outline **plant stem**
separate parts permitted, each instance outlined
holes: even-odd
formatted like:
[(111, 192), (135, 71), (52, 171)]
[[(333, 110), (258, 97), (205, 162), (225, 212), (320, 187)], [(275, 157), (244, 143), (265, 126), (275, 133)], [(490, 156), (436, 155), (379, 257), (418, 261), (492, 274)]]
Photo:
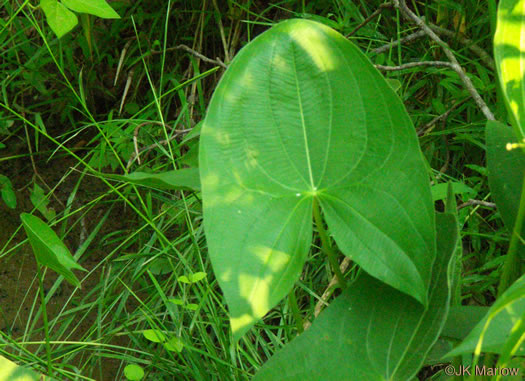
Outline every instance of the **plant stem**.
[(518, 212), (512, 233), (509, 247), (503, 268), (498, 289), (497, 297), (499, 298), (504, 292), (517, 278), (516, 274), (517, 274), (516, 270), (519, 263), (518, 248), (521, 243), (520, 235), (522, 230), (524, 217), (525, 217), (525, 175), (523, 179), (521, 197)]
[(47, 315), (46, 308), (46, 302), (44, 293), (43, 276), (40, 264), (37, 264), (37, 269), (39, 281), (39, 289), (41, 301), (41, 308), (44, 326), (44, 332), (46, 344), (47, 363), (48, 369), (49, 377), (53, 377), (53, 368), (51, 356), (51, 351), (49, 337), (49, 331)]
[(289, 295), (289, 297), (290, 307), (296, 323), (297, 329), (299, 334), (303, 333), (304, 330), (303, 325), (303, 321), (297, 302), (295, 294), (295, 290), (294, 292), (293, 288)]
[(321, 241), (322, 245), (322, 251), (326, 254), (334, 272), (338, 280), (339, 285), (342, 289), (346, 289), (346, 283), (339, 267), (336, 255), (330, 243), (328, 235), (323, 223), (318, 203), (317, 198), (314, 198), (313, 203), (313, 212), (314, 218)]

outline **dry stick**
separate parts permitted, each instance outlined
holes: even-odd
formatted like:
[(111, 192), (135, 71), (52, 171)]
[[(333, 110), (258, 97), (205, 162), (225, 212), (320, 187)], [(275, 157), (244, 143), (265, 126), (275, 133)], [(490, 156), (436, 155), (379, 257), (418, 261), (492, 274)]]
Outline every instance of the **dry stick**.
[(148, 151), (152, 149), (157, 148), (161, 145), (166, 145), (173, 140), (178, 136), (182, 134), (185, 134), (191, 131), (191, 129), (185, 129), (181, 130), (176, 130), (174, 131), (174, 135), (170, 137), (167, 139), (159, 141), (139, 150), (138, 154), (134, 152), (128, 161), (126, 168), (128, 170), (140, 154), (146, 151)]
[(352, 36), (363, 27), (366, 25), (373, 19), (381, 13), (383, 9), (388, 8), (390, 8), (394, 5), (390, 2), (386, 3), (384, 3), (379, 6), (374, 12), (358, 25), (349, 33), (346, 36), (347, 38)]
[[(494, 60), (491, 57), (485, 50), (468, 38), (459, 35), (455, 32), (429, 23), (429, 27), (437, 34), (455, 38), (473, 52), (478, 55), (481, 60), (491, 69), (495, 68)], [(425, 31), (421, 30), (394, 41), (375, 49), (371, 50), (371, 53), (376, 54), (380, 54), (388, 51), (392, 48), (400, 44), (404, 44), (409, 43), (427, 35)]]
[(154, 124), (162, 126), (164, 126), (164, 124), (160, 122), (154, 121), (147, 121), (142, 123), (141, 123), (134, 129), (133, 138), (133, 142), (135, 150), (135, 157), (139, 164), (141, 164), (140, 155), (139, 157), (140, 153), (138, 147), (138, 135), (140, 128), (146, 125), (150, 124)]
[(465, 87), (472, 97), (477, 105), (488, 120), (495, 120), (494, 116), (471, 82), (470, 78), (465, 74), (454, 54), (446, 43), (427, 25), (415, 14), (407, 7), (405, 0), (393, 0), (395, 7), (399, 9), (406, 17), (410, 19), (434, 41), (441, 46), (445, 54), (451, 62), (453, 70), (458, 74)]
[(422, 66), (445, 67), (452, 68), (450, 69), (454, 70), (453, 64), (449, 62), (441, 61), (423, 61), (419, 62), (412, 62), (404, 64), (398, 66), (394, 66), (374, 65), (378, 70), (385, 71), (398, 71), (412, 68)]
[(223, 24), (221, 18), (221, 13), (216, 0), (213, 0), (213, 4), (218, 15), (217, 17), (217, 21), (219, 28), (220, 35), (224, 49), (225, 57), (226, 62), (230, 62), (229, 52), (228, 45), (226, 41), (226, 39)]
[(466, 102), (467, 99), (463, 99), (462, 101), (454, 103), (447, 111), (442, 114), (437, 116), (427, 123), (421, 127), (417, 129), (417, 135), (420, 137), (425, 135), (431, 131), (433, 129), (437, 122), (444, 120), (449, 116), (451, 112), (457, 108), (457, 107)]
[[(166, 51), (181, 50), (183, 50), (193, 55), (203, 61), (209, 63), (217, 65), (222, 67), (226, 69), (228, 67), (227, 66), (223, 61), (218, 58), (214, 60), (209, 58), (205, 56), (193, 49), (183, 44), (181, 44), (174, 47), (167, 48)], [(151, 50), (151, 54), (160, 54), (162, 51), (155, 50)]]
[(429, 24), (429, 26), (432, 30), (438, 34), (444, 35), (449, 37), (456, 38), (461, 44), (465, 45), (476, 54), (477, 54), (484, 63), (491, 69), (495, 69), (495, 64), (492, 58), (485, 50), (468, 38), (457, 34), (456, 32), (443, 28), (433, 24)]
[(481, 206), (493, 209), (497, 208), (495, 203), (487, 202), (487, 201), (471, 199), (459, 205), (458, 204), (457, 210), (470, 206)]
[(405, 44), (420, 38), (426, 35), (425, 31), (420, 30), (420, 31), (414, 33), (400, 39), (394, 41), (375, 49), (371, 50), (371, 53), (376, 54), (380, 54), (390, 50), (392, 48), (400, 44)]
[[(314, 317), (316, 317), (321, 313), (324, 306), (329, 306), (327, 301), (333, 292), (335, 287), (338, 283), (338, 278), (334, 275), (330, 281), (327, 287), (323, 293), (320, 299), (317, 303), (314, 309)], [(351, 262), (350, 258), (346, 257), (343, 260), (340, 265), (340, 269), (341, 273), (345, 272)], [(311, 322), (309, 320), (305, 320), (303, 326), (304, 330), (308, 329), (311, 325)]]

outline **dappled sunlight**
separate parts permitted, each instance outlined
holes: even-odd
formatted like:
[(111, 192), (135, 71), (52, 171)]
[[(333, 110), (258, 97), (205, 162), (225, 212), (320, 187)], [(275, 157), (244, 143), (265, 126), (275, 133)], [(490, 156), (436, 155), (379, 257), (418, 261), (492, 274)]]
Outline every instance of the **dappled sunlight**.
[(257, 258), (261, 260), (261, 263), (268, 267), (273, 272), (278, 272), (283, 270), (290, 261), (291, 257), (288, 253), (268, 247), (261, 246), (259, 247), (253, 247), (250, 251), (254, 253)]
[(218, 185), (220, 180), (218, 175), (217, 174), (208, 172), (206, 175), (201, 178), (202, 187), (207, 187), (211, 189), (215, 189)]
[(323, 29), (323, 33), (316, 29), (302, 25), (292, 32), (293, 41), (297, 43), (309, 56), (313, 62), (317, 67), (319, 71), (330, 71), (335, 69), (337, 65), (333, 58), (334, 58), (334, 52), (327, 40)]
[(238, 331), (252, 324), (257, 320), (263, 317), (268, 312), (271, 307), (269, 302), (270, 286), (273, 276), (271, 275), (261, 278), (246, 274), (239, 274), (239, 293), (242, 298), (244, 298), (251, 308), (252, 314), (244, 314), (239, 317), (231, 317), (232, 330), (234, 334)]
[(230, 320), (232, 331), (234, 334), (242, 329), (252, 325), (256, 319), (252, 316), (248, 314), (245, 314), (239, 317), (231, 317)]

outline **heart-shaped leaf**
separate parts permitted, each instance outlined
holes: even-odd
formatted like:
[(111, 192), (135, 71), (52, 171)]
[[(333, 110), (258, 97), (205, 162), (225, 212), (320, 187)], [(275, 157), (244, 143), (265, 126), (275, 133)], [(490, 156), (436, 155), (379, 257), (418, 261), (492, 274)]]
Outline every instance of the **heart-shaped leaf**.
[(77, 263), (71, 254), (68, 249), (52, 229), (43, 221), (37, 217), (23, 212), (20, 217), (38, 263), (48, 267), (60, 274), (68, 281), (75, 286), (80, 287), (80, 283), (72, 271), (73, 269), (87, 271)]
[(286, 346), (266, 363), (256, 375), (253, 381), (294, 380), (322, 381), (327, 380), (411, 380), (419, 370), (432, 346), (436, 341), (443, 326), (448, 312), (450, 297), (450, 290), (455, 261), (454, 253), (457, 246), (458, 229), (455, 217), (451, 214), (439, 214), (437, 218), (437, 258), (433, 269), (429, 297), (429, 306), (427, 310), (412, 298), (365, 274), (361, 274), (357, 281), (349, 287), (317, 318), (309, 329)]
[(525, 32), (525, 0), (500, 0), (497, 15), (497, 27), (494, 38), (494, 53), (497, 70), (507, 105), (511, 113), (513, 122), (517, 135), (520, 139), (525, 138), (525, 98), (523, 95), (525, 91), (525, 85), (523, 79), (525, 72), (525, 57), (523, 54), (522, 41), (522, 37)]
[(288, 20), (275, 26), (249, 43), (233, 60), (212, 97), (202, 130), (200, 144), (200, 165), (205, 231), (213, 267), (229, 307), (234, 334), (236, 339), (285, 296), (298, 278), (311, 245), (313, 200), (317, 199), (323, 210), (329, 228), (341, 251), (373, 276), (427, 304), (427, 294), (435, 252), (434, 212), (425, 166), (412, 123), (397, 95), (364, 55), (350, 42), (337, 32), (319, 23), (303, 20)]

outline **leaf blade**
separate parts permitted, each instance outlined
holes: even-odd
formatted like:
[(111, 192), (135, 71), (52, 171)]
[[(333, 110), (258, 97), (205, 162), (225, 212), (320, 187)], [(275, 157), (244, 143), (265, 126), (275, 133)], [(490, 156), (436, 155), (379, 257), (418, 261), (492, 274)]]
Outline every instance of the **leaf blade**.
[(77, 17), (74, 13), (69, 10), (62, 4), (56, 0), (41, 0), (40, 5), (46, 17), (48, 24), (58, 38), (62, 37), (70, 31), (77, 25), (78, 21)]
[(371, 277), (363, 272), (356, 282), (349, 287), (317, 318), (309, 329), (286, 346), (266, 363), (255, 376), (254, 381), (262, 381), (278, 379), (295, 380), (385, 380), (407, 380), (414, 377), (437, 338), (445, 322), (450, 299), (450, 289), (455, 260), (454, 255), (458, 234), (457, 223), (453, 215), (437, 215), (438, 235), (438, 256), (434, 267), (430, 297), (429, 310), (425, 309), (411, 297)]
[[(425, 303), (435, 250), (434, 214), (425, 166), (414, 130), (399, 98), (363, 54), (340, 34), (318, 23), (304, 20), (288, 20), (263, 33), (242, 49), (229, 66), (211, 100), (201, 134), (199, 157), (203, 199), (204, 225), (212, 264), (228, 304), (236, 338), (287, 294), (298, 277), (310, 246), (312, 231), (312, 201), (319, 197), (331, 231), (340, 230), (334, 237), (342, 251), (365, 267), (366, 255), (356, 256), (352, 249), (356, 239), (350, 243), (343, 232), (348, 228), (356, 230), (360, 241), (368, 239), (373, 231), (384, 230), (383, 240), (391, 242), (390, 260), (394, 262), (394, 276), (382, 276), (382, 280), (396, 286)], [(348, 225), (331, 219), (326, 209), (326, 197), (359, 198), (351, 192), (355, 184), (378, 188), (380, 207), (366, 208), (362, 197), (360, 214), (378, 228), (361, 231), (358, 223)], [(387, 221), (379, 221), (378, 216), (386, 207), (390, 215), (403, 214), (411, 229), (397, 230)], [(415, 249), (402, 236), (408, 230), (421, 236)], [(364, 268), (374, 276), (380, 277), (384, 269), (373, 265)], [(406, 188), (394, 182), (400, 171), (409, 180)], [(394, 198), (402, 205), (392, 208), (384, 197)], [(372, 255), (384, 247), (373, 242), (374, 249), (366, 252)], [(379, 95), (384, 100), (379, 106), (375, 100)], [(411, 277), (408, 282), (401, 277), (408, 273)], [(405, 194), (416, 195), (412, 201)], [(387, 177), (382, 183), (377, 177)], [(262, 248), (267, 254), (255, 251)]]
[(522, 36), (525, 31), (525, 0), (503, 0), (499, 3), (497, 15), (497, 26), (494, 38), (494, 53), (496, 65), (506, 103), (511, 114), (512, 123), (515, 129), (516, 135), (519, 139), (525, 138), (525, 98), (522, 94), (525, 92), (525, 88), (523, 78), (525, 74), (525, 59), (522, 53), (524, 49)]
[(34, 252), (35, 257), (40, 264), (48, 267), (55, 271), (62, 276), (72, 284), (80, 288), (81, 284), (72, 271), (73, 269), (86, 271), (83, 267), (78, 264), (67, 248), (52, 229), (43, 221), (37, 217), (23, 212), (20, 216), (22, 223)]
[(111, 19), (119, 19), (120, 17), (116, 11), (108, 4), (106, 0), (61, 0), (64, 5), (68, 8), (74, 11), (81, 13), (85, 13), (94, 15), (102, 18)]

